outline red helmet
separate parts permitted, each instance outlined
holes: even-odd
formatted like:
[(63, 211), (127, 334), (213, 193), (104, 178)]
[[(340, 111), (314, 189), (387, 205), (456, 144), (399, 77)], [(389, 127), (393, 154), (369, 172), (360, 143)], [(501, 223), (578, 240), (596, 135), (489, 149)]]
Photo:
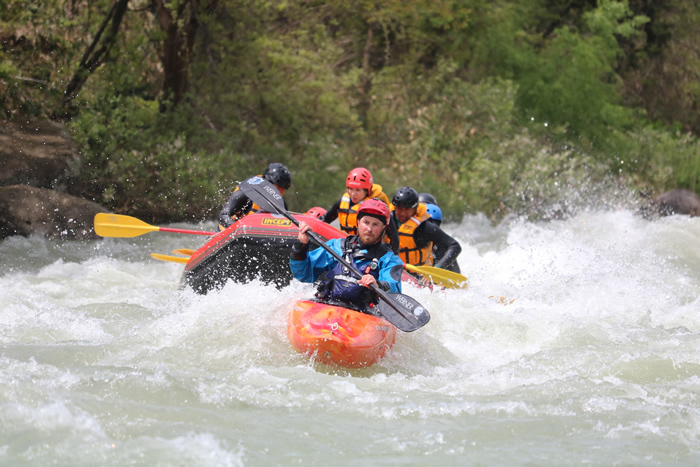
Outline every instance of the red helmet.
[(351, 188), (358, 188), (368, 190), (366, 191), (371, 192), (373, 183), (373, 178), (369, 170), (365, 168), (359, 167), (350, 171), (347, 177), (346, 182), (346, 187)]
[(357, 217), (358, 221), (367, 214), (383, 221), (385, 225), (388, 225), (390, 221), (390, 212), (388, 206), (381, 200), (374, 198), (362, 202), (359, 207), (357, 213)]
[(324, 208), (316, 206), (311, 208), (307, 210), (305, 214), (311, 216), (321, 219), (324, 217), (327, 211)]

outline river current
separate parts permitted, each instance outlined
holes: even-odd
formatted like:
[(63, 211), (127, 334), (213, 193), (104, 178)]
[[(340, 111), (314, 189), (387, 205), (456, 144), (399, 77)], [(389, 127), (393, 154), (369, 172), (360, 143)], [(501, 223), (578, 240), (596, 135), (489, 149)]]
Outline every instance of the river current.
[[(623, 210), (585, 211), (569, 219), (544, 222), (510, 219), (494, 227), (482, 216), (466, 216), (462, 222), (442, 226), (464, 246), (459, 263), (471, 286), (465, 290), (432, 291), (405, 285), (404, 290), (431, 311), (432, 321), (414, 333), (399, 333), (395, 346), (380, 363), (368, 369), (348, 370), (321, 365), (294, 351), (286, 337), (286, 314), (296, 299), (312, 296), (313, 286), (296, 282), (282, 289), (257, 283), (232, 284), (203, 296), (178, 288), (183, 265), (156, 261), (148, 255), (201, 246), (205, 237), (157, 232), (134, 238), (75, 242), (16, 237), (0, 240), (0, 464), (5, 465), (408, 465), (700, 464), (700, 218), (677, 216), (648, 221)], [(210, 231), (212, 224), (175, 226)]]

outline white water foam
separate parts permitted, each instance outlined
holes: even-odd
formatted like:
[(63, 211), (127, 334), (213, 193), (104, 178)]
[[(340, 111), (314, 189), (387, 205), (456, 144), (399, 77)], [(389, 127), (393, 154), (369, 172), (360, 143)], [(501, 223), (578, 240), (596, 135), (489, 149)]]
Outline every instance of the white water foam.
[(311, 296), (314, 287), (296, 282), (280, 290), (257, 282), (232, 284), (203, 296), (177, 287), (183, 265), (151, 260), (150, 252), (168, 253), (174, 248), (195, 248), (201, 240), (161, 234), (141, 239), (112, 239), (103, 242), (57, 243), (39, 239), (6, 239), (0, 245), (6, 272), (0, 278), (0, 464), (169, 464), (208, 465), (356, 463), (426, 463), (480, 463), (670, 463), (693, 464), (700, 461), (700, 406), (696, 397), (700, 370), (698, 299), (700, 280), (700, 220), (677, 216), (648, 223), (625, 210), (582, 213), (570, 219), (538, 223), (513, 218), (493, 228), (482, 216), (468, 216), (460, 223), (443, 226), (463, 244), (459, 263), (471, 286), (466, 290), (429, 291), (408, 285), (403, 289), (431, 312), (428, 326), (412, 333), (401, 333), (385, 359), (369, 369), (349, 370), (320, 365), (293, 350), (286, 337), (286, 314), (295, 300)]

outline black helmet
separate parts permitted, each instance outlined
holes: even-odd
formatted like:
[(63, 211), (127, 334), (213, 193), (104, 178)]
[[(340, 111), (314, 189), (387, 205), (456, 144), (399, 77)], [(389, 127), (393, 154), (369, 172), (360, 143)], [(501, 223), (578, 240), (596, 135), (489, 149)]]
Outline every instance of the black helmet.
[(419, 203), (419, 199), (418, 194), (416, 190), (410, 187), (401, 187), (395, 194), (392, 200), (393, 206), (401, 208), (413, 208), (417, 207)]
[(266, 169), (262, 177), (279, 187), (285, 189), (289, 189), (291, 185), (291, 175), (287, 167), (280, 163), (271, 163)]
[(436, 199), (432, 194), (428, 193), (420, 193), (418, 197), (419, 202), (422, 203), (427, 204), (431, 204), (437, 206), (438, 206)]

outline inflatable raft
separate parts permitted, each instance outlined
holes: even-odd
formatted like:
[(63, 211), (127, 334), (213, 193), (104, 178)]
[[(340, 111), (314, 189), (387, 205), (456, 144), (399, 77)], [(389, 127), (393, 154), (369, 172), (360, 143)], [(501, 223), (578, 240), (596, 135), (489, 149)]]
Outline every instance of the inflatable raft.
[[(281, 287), (288, 285), (292, 278), (289, 266), (289, 258), (291, 247), (298, 236), (298, 229), (291, 221), (280, 215), (268, 213), (253, 213), (242, 218), (223, 231), (211, 237), (207, 243), (193, 253), (186, 265), (181, 280), (181, 285), (193, 288), (196, 292), (204, 294), (213, 289), (222, 287), (228, 280), (245, 283), (255, 279)], [(295, 214), (298, 219), (307, 222), (313, 230), (326, 240), (343, 237), (345, 233), (311, 216)]]
[(290, 343), (297, 351), (312, 356), (316, 361), (351, 368), (367, 367), (377, 362), (394, 345), (397, 328), (384, 319), (342, 307), (309, 300), (301, 300), (296, 303), (288, 315), (287, 332)]

